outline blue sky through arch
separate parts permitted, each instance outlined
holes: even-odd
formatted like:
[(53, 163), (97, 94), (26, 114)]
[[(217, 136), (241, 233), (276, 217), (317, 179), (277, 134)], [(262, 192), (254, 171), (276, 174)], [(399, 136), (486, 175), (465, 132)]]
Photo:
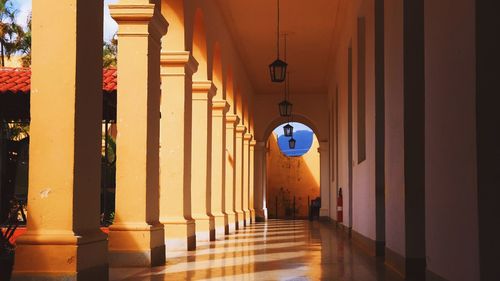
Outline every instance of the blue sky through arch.
[(289, 122), (294, 128), (294, 134), (293, 136), (296, 141), (296, 149), (290, 149), (288, 144), (290, 137), (284, 136), (283, 126), (289, 123), (282, 124), (273, 130), (273, 134), (274, 133), (277, 139), (279, 148), (286, 156), (295, 157), (301, 156), (308, 152), (312, 145), (313, 141), (314, 133), (311, 128), (301, 123), (295, 122)]

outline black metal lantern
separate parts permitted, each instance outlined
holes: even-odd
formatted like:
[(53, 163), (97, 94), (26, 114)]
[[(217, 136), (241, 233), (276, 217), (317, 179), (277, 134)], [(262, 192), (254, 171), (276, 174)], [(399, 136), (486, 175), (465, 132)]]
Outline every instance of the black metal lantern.
[(289, 117), (291, 116), (293, 104), (289, 102), (286, 99), (280, 103), (279, 104), (279, 108), (280, 116), (285, 117)]
[[(288, 64), (284, 61), (280, 59), (280, 48), (279, 41), (280, 37), (279, 16), (279, 0), (277, 0), (277, 58), (274, 62), (269, 65), (270, 76), (272, 82), (276, 82), (280, 83), (285, 81), (286, 77), (287, 70), (287, 66)], [(286, 55), (285, 56), (285, 61), (286, 59)], [(286, 54), (286, 50), (285, 53)]]
[(278, 58), (278, 59), (273, 62), (273, 63), (269, 65), (269, 69), (272, 82), (276, 82), (280, 83), (285, 81), (286, 77), (287, 69), (287, 63)]
[(283, 127), (284, 131), (284, 135), (287, 137), (292, 137), (293, 135), (293, 126), (292, 126), (289, 124), (288, 124)]
[(295, 149), (296, 144), (296, 140), (292, 137), (289, 141), (289, 148), (291, 149)]

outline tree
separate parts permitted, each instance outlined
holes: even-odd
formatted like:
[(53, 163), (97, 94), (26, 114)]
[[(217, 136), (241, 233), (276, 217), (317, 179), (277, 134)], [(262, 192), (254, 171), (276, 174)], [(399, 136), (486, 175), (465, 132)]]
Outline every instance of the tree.
[(14, 53), (18, 50), (21, 39), (25, 35), (22, 27), (15, 22), (16, 12), (10, 0), (0, 0), (0, 49), (1, 63), (2, 67), (5, 66), (5, 55), (8, 59)]
[(108, 67), (116, 67), (117, 61), (117, 46), (118, 42), (117, 35), (115, 34), (110, 42), (104, 42), (103, 45), (103, 67), (107, 68)]
[(23, 68), (24, 67), (29, 67), (31, 64), (31, 33), (32, 19), (31, 12), (27, 20), (27, 28), (23, 35), (20, 37), (18, 49), (20, 51), (22, 55), (21, 59)]

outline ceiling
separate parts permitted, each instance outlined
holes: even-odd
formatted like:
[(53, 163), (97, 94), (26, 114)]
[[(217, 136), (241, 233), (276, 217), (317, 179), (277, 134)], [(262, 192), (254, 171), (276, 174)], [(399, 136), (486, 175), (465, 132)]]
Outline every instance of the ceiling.
[[(281, 0), (280, 5), (280, 26), (281, 33), (287, 33), (287, 61), (289, 65), (290, 77), (290, 90), (292, 95), (299, 94), (327, 94), (327, 78), (334, 27), (338, 6), (338, 0), (314, 0), (310, 1), (298, 0)], [(276, 0), (217, 0), (219, 5), (250, 79), (257, 94), (274, 94), (282, 92), (283, 84), (271, 83), (267, 66), (276, 59)], [(281, 56), (283, 56), (283, 39), (281, 45)]]

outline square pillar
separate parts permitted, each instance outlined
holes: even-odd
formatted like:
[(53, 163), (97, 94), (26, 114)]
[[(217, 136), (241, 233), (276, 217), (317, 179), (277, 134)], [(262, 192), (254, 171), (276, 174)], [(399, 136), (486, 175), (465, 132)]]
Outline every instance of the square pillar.
[(164, 228), (159, 222), (159, 163), (160, 101), (160, 39), (166, 32), (168, 24), (155, 4), (118, 4), (109, 6), (111, 15), (119, 25), (118, 38), (119, 43), (118, 58), (117, 121), (118, 131), (116, 143), (119, 156), (116, 163), (116, 197), (115, 222), (109, 229), (109, 261), (112, 266), (148, 266), (163, 265), (165, 260)]
[(236, 171), (235, 176), (236, 181), (235, 186), (235, 194), (236, 229), (242, 229), (245, 225), (245, 214), (243, 208), (243, 204), (242, 200), (243, 196), (243, 178), (244, 160), (243, 155), (244, 135), (246, 131), (246, 127), (243, 125), (237, 125), (235, 133), (236, 135), (235, 156), (236, 154), (235, 163), (235, 167)]
[(255, 200), (255, 148), (256, 142), (257, 141), (253, 140), (249, 142), (249, 203), (250, 219), (250, 223), (256, 223)]
[(254, 196), (255, 220), (261, 222), (266, 221), (267, 217), (266, 200), (266, 142), (262, 141), (254, 142), (254, 152), (255, 158), (254, 169), (254, 181), (255, 181), (253, 186), (254, 190)]
[(160, 221), (165, 227), (165, 238), (167, 250), (192, 250), (196, 249), (195, 225), (191, 215), (191, 150), (192, 106), (192, 75), (197, 69), (197, 63), (188, 51), (163, 51), (161, 55), (161, 87), (162, 93), (161, 108), (162, 116), (161, 120), (160, 155)]
[(226, 114), (229, 109), (229, 104), (224, 100), (214, 100), (212, 103), (212, 155), (211, 159), (212, 163), (211, 188), (211, 215), (213, 216), (215, 224), (215, 237), (216, 239), (224, 237), (225, 232), (225, 228), (227, 224), (228, 216), (226, 212), (226, 207), (227, 207), (225, 198), (226, 190), (225, 178), (226, 164), (225, 156), (226, 138), (226, 122), (225, 118)]
[(211, 133), (212, 127), (212, 99), (215, 93), (216, 89), (211, 81), (193, 81), (192, 100), (192, 140), (191, 144), (192, 150), (191, 173), (192, 203), (192, 216), (195, 221), (196, 229), (196, 241), (215, 241), (215, 222), (211, 212), (211, 159), (212, 137)]
[(103, 1), (63, 0), (33, 0), (33, 9), (33, 58), (31, 84), (31, 108), (28, 213), (27, 232), (17, 239), (14, 270), (12, 280), (108, 280), (107, 237), (99, 230), (100, 214), (100, 194), (102, 95), (102, 31)]
[(227, 217), (225, 233), (227, 234), (234, 233), (236, 229), (237, 219), (235, 196), (236, 182), (236, 162), (237, 158), (236, 151), (236, 132), (235, 130), (236, 126), (239, 122), (239, 117), (233, 114), (226, 114), (226, 151), (225, 160), (226, 164), (225, 177), (225, 207), (226, 205), (225, 213)]
[(320, 191), (321, 199), (320, 218), (326, 220), (330, 220), (330, 201), (331, 195), (330, 197), (329, 170), (329, 144), (325, 141), (321, 141), (319, 146), (318, 151), (320, 155)]
[(252, 139), (252, 135), (248, 132), (244, 134), (243, 155), (243, 185), (242, 204), (245, 220), (245, 227), (251, 223), (250, 215), (249, 202), (249, 187), (250, 159), (249, 155), (250, 151), (250, 142)]

